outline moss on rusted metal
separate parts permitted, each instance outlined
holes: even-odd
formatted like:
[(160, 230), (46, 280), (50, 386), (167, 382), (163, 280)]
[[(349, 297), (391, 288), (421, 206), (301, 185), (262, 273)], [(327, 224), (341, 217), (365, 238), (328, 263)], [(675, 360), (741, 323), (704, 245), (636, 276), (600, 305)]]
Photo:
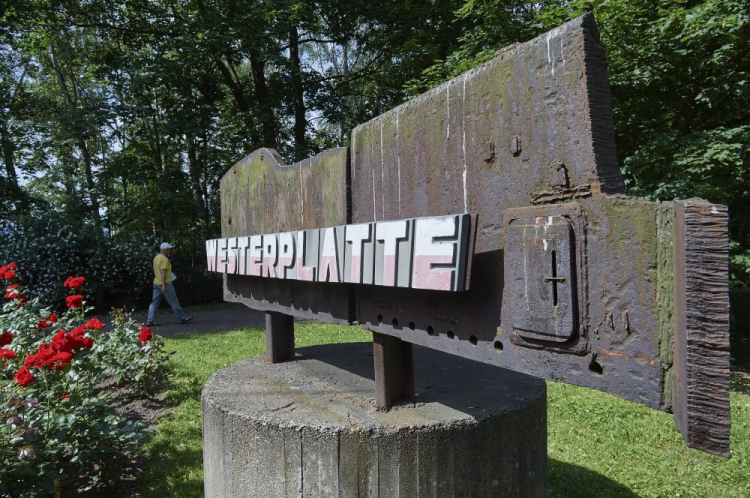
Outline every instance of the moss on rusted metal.
[(674, 208), (672, 203), (666, 203), (661, 205), (657, 212), (658, 237), (657, 298), (659, 313), (659, 331), (660, 359), (662, 374), (663, 389), (662, 410), (671, 410), (673, 405), (674, 389), (674, 296), (673, 242), (674, 238)]
[[(319, 158), (319, 163), (316, 168), (320, 177), (318, 180), (321, 184), (323, 199), (323, 206), (326, 218), (332, 224), (346, 224), (346, 212), (345, 195), (341, 195), (345, 190), (345, 170), (347, 159), (347, 148), (335, 149), (335, 153), (326, 155)], [(311, 206), (312, 210), (316, 206)]]
[(347, 148), (341, 148), (328, 150), (314, 157), (292, 165), (286, 165), (274, 150), (265, 148), (257, 150), (234, 165), (223, 177), (221, 183), (222, 233), (226, 237), (331, 226), (346, 223), (346, 188)]
[(635, 260), (638, 275), (646, 275), (656, 267), (658, 243), (656, 229), (657, 213), (656, 204), (650, 201), (613, 196), (605, 196), (600, 198), (599, 205), (607, 216), (609, 229), (605, 239), (622, 255), (628, 254), (627, 245), (638, 247), (641, 253)]

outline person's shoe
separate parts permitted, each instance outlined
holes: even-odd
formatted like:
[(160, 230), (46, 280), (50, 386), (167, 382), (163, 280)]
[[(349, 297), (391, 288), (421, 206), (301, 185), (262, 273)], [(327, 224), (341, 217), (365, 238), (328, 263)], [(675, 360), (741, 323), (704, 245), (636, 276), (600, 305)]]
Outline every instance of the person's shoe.
[(184, 324), (192, 320), (193, 318), (193, 316), (188, 316), (180, 320), (180, 323), (183, 324)]
[(160, 326), (160, 323), (156, 322), (148, 322), (144, 324), (144, 326), (151, 327)]

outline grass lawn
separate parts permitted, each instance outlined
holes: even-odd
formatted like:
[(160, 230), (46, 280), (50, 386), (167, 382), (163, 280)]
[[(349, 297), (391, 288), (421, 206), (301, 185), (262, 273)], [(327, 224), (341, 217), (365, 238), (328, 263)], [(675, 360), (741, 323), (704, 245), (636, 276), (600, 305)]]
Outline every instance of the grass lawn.
[[(750, 384), (745, 377), (735, 376), (732, 389), (732, 459), (727, 460), (687, 448), (675, 428), (671, 414), (659, 412), (597, 391), (548, 381), (548, 408), (549, 496), (653, 496), (750, 497)], [(166, 399), (174, 408), (170, 414), (160, 419), (144, 451), (155, 460), (138, 478), (139, 497), (203, 497), (200, 393), (204, 383), (217, 370), (233, 362), (265, 352), (265, 331), (261, 329), (247, 329), (225, 333), (209, 333), (178, 336), (165, 340), (167, 351), (176, 351), (172, 359), (172, 385)], [(371, 335), (358, 328), (309, 323), (295, 326), (296, 345), (300, 347), (317, 344), (371, 340)]]

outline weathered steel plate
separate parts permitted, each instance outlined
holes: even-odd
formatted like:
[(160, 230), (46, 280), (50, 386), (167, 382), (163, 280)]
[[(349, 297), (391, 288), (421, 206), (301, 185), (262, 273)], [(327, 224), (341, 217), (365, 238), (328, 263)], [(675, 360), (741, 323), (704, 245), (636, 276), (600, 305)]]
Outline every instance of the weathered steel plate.
[[(287, 166), (274, 150), (264, 148), (254, 152), (237, 163), (221, 179), (222, 231), (223, 237), (238, 237), (248, 235), (311, 229), (346, 224), (348, 209), (346, 179), (348, 163), (348, 148), (328, 150), (312, 158)], [(288, 281), (249, 276), (226, 274), (223, 299), (232, 302), (240, 302), (256, 309), (286, 313), (305, 318), (311, 318), (333, 323), (349, 323), (353, 318), (351, 285), (332, 286), (319, 282)]]
[(662, 204), (625, 197), (614, 149), (614, 136), (605, 54), (593, 17), (587, 14), (529, 42), (509, 48), (489, 62), (353, 130), (350, 161), (346, 149), (336, 149), (289, 167), (264, 148), (234, 166), (222, 180), (222, 234), (227, 237), (466, 213), (470, 215), (468, 285), (466, 292), (439, 292), (401, 287), (283, 281), (227, 274), (225, 298), (257, 308), (338, 323), (356, 321), (376, 333), (537, 376), (599, 389), (658, 409), (675, 411), (676, 423), (690, 445), (725, 456), (729, 454), (728, 347), (726, 248), (726, 208), (703, 202)]
[[(614, 153), (613, 128), (604, 53), (592, 16), (577, 19), (527, 43), (515, 46), (487, 63), (355, 129), (352, 136), (352, 223), (462, 211), (477, 215), (470, 290), (459, 296), (441, 296), (429, 293), (356, 289), (357, 319), (374, 331), (395, 335), (401, 339), (540, 376), (598, 388), (655, 407), (663, 406), (657, 306), (653, 305), (656, 289), (656, 203), (603, 196), (602, 192), (622, 192), (622, 182)], [(514, 305), (503, 291), (505, 255), (508, 237), (513, 238), (505, 212), (514, 208), (531, 208), (529, 216), (556, 216), (562, 208), (550, 203), (568, 199), (577, 200), (568, 211), (574, 241), (570, 255), (578, 289), (571, 290), (566, 333), (544, 340), (543, 334), (521, 333), (513, 325), (510, 310)], [(545, 239), (540, 237), (535, 243), (542, 247)]]

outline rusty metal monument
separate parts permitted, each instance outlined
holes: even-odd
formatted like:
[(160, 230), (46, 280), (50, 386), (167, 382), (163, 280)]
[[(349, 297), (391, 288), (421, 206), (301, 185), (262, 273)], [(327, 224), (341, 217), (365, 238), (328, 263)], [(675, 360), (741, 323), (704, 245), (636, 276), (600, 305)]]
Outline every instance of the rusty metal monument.
[[(689, 446), (729, 457), (729, 329), (727, 208), (698, 199), (659, 203), (626, 197), (615, 151), (613, 121), (604, 52), (593, 17), (588, 14), (531, 41), (502, 50), (494, 59), (360, 126), (352, 131), (351, 146), (330, 150), (294, 165), (286, 165), (272, 149), (259, 149), (233, 166), (221, 180), (222, 239), (206, 241), (208, 269), (224, 273), (224, 299), (267, 312), (268, 359), (274, 364), (295, 359), (293, 317), (343, 324), (358, 323), (373, 333), (375, 405), (382, 410), (416, 399), (414, 344), (532, 376), (595, 388), (656, 409), (674, 412), (675, 424)], [(483, 396), (493, 396), (486, 386), (476, 386)], [(218, 464), (207, 464), (207, 480)], [(204, 422), (204, 440), (213, 437)]]

